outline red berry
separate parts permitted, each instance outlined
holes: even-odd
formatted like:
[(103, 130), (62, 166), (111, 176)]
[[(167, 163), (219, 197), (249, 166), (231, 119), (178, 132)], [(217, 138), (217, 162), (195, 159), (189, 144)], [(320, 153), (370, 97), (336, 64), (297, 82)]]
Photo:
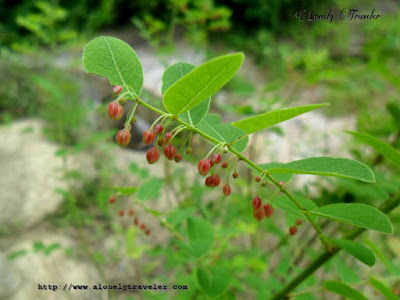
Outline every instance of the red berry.
[(143, 142), (147, 145), (149, 145), (153, 143), (155, 136), (155, 135), (154, 131), (150, 130), (146, 130), (143, 134)]
[(125, 212), (122, 208), (119, 212), (119, 214), (121, 217), (124, 216)]
[(161, 137), (160, 136), (157, 140), (157, 143), (160, 147), (164, 145), (164, 139)]
[(165, 143), (168, 143), (169, 141), (172, 137), (172, 133), (171, 132), (167, 132), (166, 134), (165, 132), (164, 139)]
[(172, 160), (174, 159), (176, 155), (176, 151), (175, 147), (170, 144), (167, 144), (164, 148), (164, 153), (168, 160)]
[(148, 228), (145, 232), (146, 235), (149, 236), (151, 232)]
[(117, 95), (122, 92), (123, 88), (122, 86), (116, 85), (118, 86), (114, 86), (113, 89), (113, 94)]
[(121, 118), (123, 114), (123, 108), (121, 104), (116, 101), (112, 101), (108, 106), (108, 113), (109, 117), (113, 120), (117, 120)]
[(129, 131), (124, 129), (118, 132), (115, 138), (116, 142), (121, 146), (124, 147), (128, 145), (130, 141), (131, 137), (131, 135)]
[(234, 173), (233, 171), (232, 177), (235, 179), (239, 177), (239, 174), (235, 171)]
[(252, 201), (252, 205), (254, 210), (259, 210), (262, 204), (262, 201), (260, 197), (256, 196), (257, 197), (254, 197)]
[(222, 168), (224, 169), (228, 167), (228, 163), (227, 162), (223, 162), (221, 165), (221, 169)]
[(213, 177), (213, 182), (212, 187), (216, 187), (219, 186), (220, 182), (220, 178), (218, 174), (214, 174)]
[(221, 162), (222, 158), (221, 154), (217, 153), (216, 155), (215, 153), (212, 159), (212, 160), (215, 164), (219, 164)]
[(267, 218), (271, 217), (274, 211), (274, 208), (269, 204), (264, 204), (264, 209), (265, 215)]
[(149, 149), (146, 154), (146, 158), (149, 164), (153, 164), (157, 162), (159, 160), (160, 156), (160, 152), (158, 148), (154, 147), (150, 149)]
[(302, 224), (302, 220), (301, 219), (297, 219), (296, 221), (296, 225), (301, 225)]
[(109, 203), (111, 204), (115, 203), (116, 199), (116, 197), (115, 196), (111, 196), (109, 199)]
[(225, 184), (223, 187), (223, 193), (225, 196), (229, 196), (231, 193), (231, 188), (229, 184)]
[(157, 124), (154, 128), (154, 130), (157, 135), (161, 135), (161, 133), (162, 133), (164, 129), (162, 125), (161, 124)]
[(128, 214), (132, 216), (133, 214), (134, 216), (134, 209), (130, 209), (128, 212)]
[(181, 154), (177, 154), (175, 157), (175, 162), (179, 163), (182, 159), (182, 155)]
[(211, 166), (210, 165), (209, 160), (207, 158), (203, 158), (205, 159), (200, 160), (198, 164), (198, 170), (199, 174), (203, 176), (207, 175), (209, 171)]
[(260, 176), (257, 176), (255, 179), (256, 182), (260, 182), (261, 180)]
[(205, 185), (208, 187), (212, 187), (213, 185), (213, 176), (208, 176), (205, 180)]
[(135, 218), (134, 221), (134, 225), (136, 225), (136, 227), (139, 223), (139, 222), (138, 218)]
[(261, 209), (257, 209), (259, 210), (255, 210), (253, 213), (254, 218), (258, 220), (259, 221), (261, 221), (264, 217), (264, 211)]
[(298, 229), (297, 228), (294, 224), (293, 226), (290, 226), (289, 230), (289, 234), (293, 236), (294, 235), (296, 234)]
[(140, 229), (144, 230), (146, 227), (146, 225), (145, 224), (141, 224), (140, 227)]
[(214, 163), (212, 159), (210, 159), (209, 162), (211, 167), (215, 166), (214, 165)]

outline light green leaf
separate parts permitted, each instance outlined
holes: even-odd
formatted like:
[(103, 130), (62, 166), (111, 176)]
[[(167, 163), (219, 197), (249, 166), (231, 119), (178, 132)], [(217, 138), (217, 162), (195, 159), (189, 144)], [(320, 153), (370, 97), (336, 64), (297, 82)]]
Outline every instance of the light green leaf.
[[(288, 213), (293, 214), (295, 217), (300, 219), (307, 220), (307, 219), (303, 212), (294, 204), (292, 200), (287, 197), (282, 195), (277, 197), (273, 199), (273, 206), (283, 209)], [(317, 206), (317, 205), (312, 201), (304, 197), (297, 195), (295, 195), (296, 200), (305, 208), (308, 210), (312, 210), (318, 207)], [(312, 216), (310, 216), (314, 219), (316, 218)]]
[[(240, 137), (246, 133), (244, 131), (227, 123), (220, 123), (220, 115), (210, 114), (206, 115), (200, 123), (196, 125), (198, 129), (211, 136), (221, 142), (231, 142)], [(242, 152), (246, 147), (250, 138), (247, 137), (235, 143), (232, 147), (239, 152)]]
[(282, 174), (306, 174), (338, 177), (354, 179), (367, 182), (375, 182), (375, 176), (369, 167), (364, 164), (357, 161), (343, 158), (321, 157), (315, 157), (294, 161), (284, 164), (279, 167), (274, 167), (266, 170), (271, 174), (277, 173)]
[(196, 272), (198, 282), (202, 291), (212, 298), (216, 297), (222, 294), (227, 288), (230, 282), (230, 275), (228, 271), (224, 268), (216, 266), (211, 266), (207, 268), (198, 268)]
[(360, 300), (368, 300), (365, 296), (358, 291), (348, 285), (341, 282), (332, 280), (333, 281), (325, 281), (324, 284), (324, 288), (329, 291), (333, 293), (339, 294), (347, 299)]
[(372, 206), (358, 203), (352, 203), (348, 204), (342, 203), (337, 204), (333, 204), (320, 207), (308, 212), (311, 214), (330, 219), (336, 221), (360, 227), (369, 229), (388, 234), (393, 234), (393, 228), (391, 223), (385, 214), (376, 208)]
[(138, 96), (142, 90), (143, 80), (143, 72), (141, 64), (135, 52), (128, 44), (121, 40), (113, 37), (106, 36), (102, 36), (92, 40), (85, 46), (83, 54), (83, 62), (86, 72), (102, 76), (107, 78), (111, 85), (127, 85), (131, 87)]
[[(293, 174), (271, 174), (271, 177), (275, 180), (279, 182), (280, 181), (287, 183), (293, 178)], [(273, 162), (269, 163), (259, 165), (259, 167), (263, 169), (263, 170), (275, 168), (282, 166), (284, 164)]]
[[(172, 65), (165, 69), (164, 73), (162, 77), (162, 86), (161, 90), (163, 95), (169, 87), (182, 77), (188, 73), (196, 67), (192, 64), (181, 62)], [(182, 113), (179, 116), (179, 118), (188, 123), (194, 125), (200, 122), (207, 113), (210, 107), (211, 97), (209, 97), (201, 102), (190, 110)]]
[(232, 125), (242, 129), (248, 134), (250, 134), (267, 128), (290, 119), (320, 107), (326, 106), (330, 105), (327, 103), (320, 104), (314, 104), (302, 106), (286, 108), (276, 110), (267, 112), (263, 114), (258, 115), (243, 119), (232, 123)]
[(227, 55), (218, 57), (207, 62), (196, 68), (181, 78), (166, 90), (163, 99), (163, 103), (166, 110), (170, 113), (178, 115), (191, 109), (215, 93), (225, 85), (235, 74), (239, 69), (244, 59), (244, 55), (241, 53)]
[(374, 137), (367, 134), (355, 132), (347, 131), (350, 135), (351, 134), (360, 140), (366, 143), (371, 146), (378, 152), (393, 162), (399, 167), (400, 167), (400, 152), (395, 149), (386, 143)]
[(359, 260), (365, 264), (371, 267), (375, 264), (375, 259), (374, 255), (371, 250), (370, 250), (363, 245), (357, 242), (350, 240), (334, 238), (333, 238), (329, 240), (335, 245), (341, 248), (345, 251), (352, 255)]
[(152, 178), (152, 179), (146, 182), (139, 187), (138, 193), (137, 195), (139, 200), (145, 201), (151, 199), (157, 198), (158, 197), (164, 181), (159, 178)]
[(199, 257), (209, 251), (212, 246), (214, 238), (213, 228), (211, 224), (207, 221), (202, 219), (194, 218), (190, 218), (187, 222), (187, 226), (188, 234), (190, 241), (189, 246), (193, 255)]
[(191, 216), (194, 213), (195, 209), (196, 208), (191, 207), (187, 207), (189, 208), (178, 208), (168, 215), (167, 219), (166, 219), (168, 223), (172, 226), (174, 226), (181, 223)]
[(397, 300), (399, 299), (388, 286), (379, 280), (373, 277), (371, 277), (370, 280), (371, 285), (377, 290), (383, 294), (386, 299), (391, 300)]
[(136, 187), (122, 187), (114, 186), (113, 189), (117, 191), (123, 195), (131, 195), (137, 191), (139, 189)]

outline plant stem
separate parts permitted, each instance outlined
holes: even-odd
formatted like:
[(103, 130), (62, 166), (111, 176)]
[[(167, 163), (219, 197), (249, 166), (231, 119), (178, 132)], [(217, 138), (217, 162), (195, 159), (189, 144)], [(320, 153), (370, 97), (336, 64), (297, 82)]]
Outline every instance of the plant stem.
[[(318, 269), (334, 256), (341, 250), (339, 247), (333, 247), (331, 251), (325, 251), (318, 256), (307, 268), (297, 275), (280, 290), (271, 298), (271, 300), (278, 299), (284, 299), (287, 294), (294, 289), (305, 280)], [(383, 203), (379, 208), (383, 213), (387, 214), (400, 205), (400, 189), (396, 194), (396, 195), (390, 198)], [(343, 239), (353, 240), (361, 235), (367, 229), (361, 228), (357, 228), (347, 233), (349, 234), (344, 235)]]

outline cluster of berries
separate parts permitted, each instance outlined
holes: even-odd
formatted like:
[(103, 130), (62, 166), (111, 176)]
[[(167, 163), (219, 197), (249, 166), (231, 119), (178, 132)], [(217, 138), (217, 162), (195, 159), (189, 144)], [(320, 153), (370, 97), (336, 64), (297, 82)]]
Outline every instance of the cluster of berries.
[(289, 234), (293, 236), (294, 235), (296, 234), (298, 230), (297, 226), (301, 225), (302, 224), (302, 220), (301, 219), (297, 219), (299, 220), (296, 220), (296, 224), (289, 227)]
[[(225, 170), (228, 166), (228, 163), (226, 161), (222, 162), (222, 157), (220, 153), (215, 153), (211, 159), (204, 158), (198, 162), (198, 171), (201, 176), (207, 176), (212, 168), (212, 174), (205, 179), (205, 185), (208, 187), (219, 187), (221, 179), (218, 173), (216, 173), (216, 167), (221, 163), (221, 168)], [(222, 188), (223, 194), (228, 197), (231, 193), (231, 186), (226, 182)], [(239, 175), (235, 170), (232, 175), (235, 180)]]
[[(135, 226), (139, 226), (141, 230), (143, 230), (147, 236), (151, 234), (150, 228), (149, 230), (144, 223), (140, 224), (140, 227), (139, 224), (139, 219), (135, 216), (133, 223)], [(116, 197), (115, 196), (111, 196), (109, 199), (109, 203), (113, 205), (116, 201)], [(128, 210), (128, 215), (130, 216), (134, 216), (135, 214), (135, 212), (133, 208), (132, 208)], [(124, 209), (120, 209), (119, 211), (119, 215), (120, 217), (124, 217), (125, 215), (125, 211)]]
[(270, 204), (266, 203), (262, 207), (262, 199), (258, 196), (257, 196), (252, 199), (253, 215), (256, 220), (261, 221), (264, 217), (267, 218), (271, 217), (274, 211), (274, 209)]

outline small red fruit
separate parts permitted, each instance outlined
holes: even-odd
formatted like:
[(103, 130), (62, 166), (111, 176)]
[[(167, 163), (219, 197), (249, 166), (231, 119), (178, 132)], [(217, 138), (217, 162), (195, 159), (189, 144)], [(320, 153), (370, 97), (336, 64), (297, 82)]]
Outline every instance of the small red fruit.
[(218, 174), (214, 174), (213, 177), (213, 182), (212, 187), (216, 187), (219, 186), (220, 182), (220, 176)]
[(214, 162), (211, 158), (209, 161), (211, 167), (215, 166), (214, 165)]
[(221, 165), (221, 169), (222, 168), (224, 169), (228, 167), (228, 163), (227, 162), (223, 162)]
[(302, 224), (302, 220), (301, 219), (297, 219), (296, 221), (296, 225), (301, 225)]
[(116, 199), (116, 197), (115, 196), (111, 196), (109, 199), (109, 203), (111, 204), (115, 203)]
[(181, 154), (177, 154), (175, 157), (175, 162), (178, 163), (182, 160), (182, 155)]
[(145, 232), (146, 235), (149, 236), (151, 232), (148, 228)]
[(154, 128), (154, 130), (157, 135), (161, 135), (164, 129), (162, 125), (161, 124), (157, 124)]
[(165, 143), (168, 143), (172, 137), (172, 133), (171, 132), (167, 132), (166, 134), (165, 132), (164, 139)]
[(229, 184), (225, 184), (223, 187), (223, 193), (225, 196), (229, 196), (231, 193), (231, 188)]
[(255, 197), (254, 197), (252, 201), (252, 205), (254, 210), (259, 210), (261, 208), (262, 202), (261, 198), (257, 196)]
[(118, 144), (123, 147), (127, 146), (129, 144), (131, 137), (130, 131), (123, 129), (119, 131), (116, 136), (115, 139)]
[(136, 227), (139, 223), (139, 222), (138, 218), (135, 218), (134, 221), (134, 225), (136, 225)]
[(205, 180), (205, 185), (208, 187), (212, 187), (213, 185), (213, 176), (208, 176)]
[(198, 164), (198, 171), (200, 175), (205, 176), (207, 175), (209, 171), (211, 166), (210, 165), (209, 160), (207, 158), (203, 158), (205, 159), (200, 160)]
[(234, 173), (233, 171), (232, 177), (235, 179), (239, 177), (239, 174), (235, 171)]
[(257, 209), (259, 210), (255, 210), (253, 213), (254, 218), (258, 220), (259, 221), (261, 221), (264, 217), (264, 211), (261, 209)]
[(121, 104), (116, 101), (112, 101), (108, 106), (108, 113), (109, 117), (113, 120), (117, 120), (121, 118), (123, 114), (123, 108)]
[(130, 209), (128, 212), (128, 213), (130, 216), (134, 215), (134, 209)]
[(125, 212), (122, 208), (119, 212), (119, 214), (121, 217), (124, 216)]
[(140, 229), (144, 230), (146, 227), (146, 225), (145, 224), (141, 224), (140, 227)]
[(191, 148), (187, 148), (186, 150), (186, 154), (190, 155), (192, 153), (192, 149)]
[(260, 182), (261, 180), (260, 176), (257, 176), (255, 179), (256, 182)]
[(153, 130), (146, 130), (143, 134), (143, 142), (147, 145), (149, 145), (153, 143), (155, 136), (155, 134)]
[(269, 204), (264, 204), (264, 208), (263, 206), (265, 214), (265, 215), (267, 218), (271, 217), (274, 211), (274, 208)]
[(216, 155), (215, 153), (212, 159), (212, 160), (215, 164), (219, 164), (221, 162), (222, 158), (221, 154), (217, 153)]
[(164, 148), (164, 153), (168, 160), (173, 160), (175, 158), (176, 154), (176, 150), (175, 146), (170, 145), (172, 144), (167, 144)]
[(164, 141), (163, 137), (159, 137), (157, 140), (157, 143), (160, 147), (164, 145)]
[(158, 148), (152, 147), (154, 148), (149, 149), (146, 154), (146, 158), (149, 164), (153, 164), (157, 162), (159, 160), (160, 156), (160, 152)]
[(122, 86), (118, 85), (116, 86), (114, 86), (113, 89), (113, 94), (117, 95), (122, 92), (123, 88)]
[(298, 229), (297, 228), (294, 224), (293, 226), (290, 226), (289, 229), (289, 234), (293, 236), (294, 235), (296, 234)]

